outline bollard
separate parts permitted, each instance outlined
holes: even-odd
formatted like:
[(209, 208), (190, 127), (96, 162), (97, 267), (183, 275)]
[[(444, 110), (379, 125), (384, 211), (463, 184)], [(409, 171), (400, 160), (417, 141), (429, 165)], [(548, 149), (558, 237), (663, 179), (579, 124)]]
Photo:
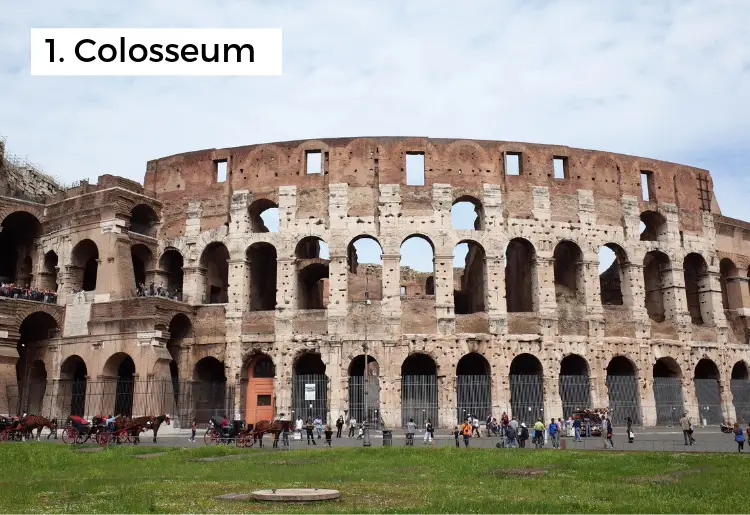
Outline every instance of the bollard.
[(383, 438), (383, 446), (392, 446), (392, 431), (390, 430), (383, 430), (382, 434)]

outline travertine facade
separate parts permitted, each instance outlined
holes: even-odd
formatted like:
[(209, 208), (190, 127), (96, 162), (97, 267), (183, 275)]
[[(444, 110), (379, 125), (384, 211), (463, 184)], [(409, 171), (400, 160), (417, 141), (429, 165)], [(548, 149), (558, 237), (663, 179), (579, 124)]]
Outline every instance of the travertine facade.
[[(271, 358), (274, 367), (260, 378), (272, 386), (275, 412), (291, 411), (293, 374), (326, 374), (326, 415), (331, 421), (348, 411), (350, 364), (363, 353), (366, 313), (368, 353), (375, 358), (381, 417), (388, 426), (401, 424), (402, 375), (435, 376), (439, 425), (453, 425), (462, 401), (457, 396), (459, 360), (471, 353), (490, 376), (491, 409), (496, 415), (513, 407), (511, 376), (542, 375), (544, 414), (562, 416), (561, 369), (571, 354), (584, 366), (562, 375), (587, 375), (591, 407), (608, 406), (613, 394), (607, 375), (632, 375), (644, 424), (655, 424), (660, 402), (653, 376), (678, 378), (684, 406), (696, 419), (703, 404), (718, 405), (724, 419), (734, 420), (749, 399), (731, 384), (747, 381), (750, 361), (750, 224), (721, 216), (708, 171), (650, 159), (564, 147), (502, 142), (409, 138), (356, 138), (300, 141), (191, 152), (148, 162), (144, 186), (105, 174), (95, 186), (86, 183), (37, 204), (0, 197), (0, 219), (18, 251), (9, 279), (60, 292), (56, 307), (20, 300), (0, 300), (0, 378), (14, 384), (18, 378), (46, 377), (48, 396), (58, 381), (85, 373), (89, 381), (114, 381), (125, 372), (143, 381), (179, 376), (180, 380), (220, 381), (222, 369), (228, 382), (237, 382), (235, 416), (250, 419), (262, 409), (255, 365), (261, 353)], [(429, 242), (435, 259), (432, 274), (401, 268), (400, 245), (413, 235)], [(352, 244), (363, 236), (377, 240), (382, 250), (382, 268), (358, 263)], [(454, 229), (450, 210), (460, 201), (473, 204), (479, 217), (469, 229)], [(136, 282), (181, 289), (183, 301), (136, 296)], [(407, 185), (406, 161), (409, 154), (424, 154), (423, 185)], [(720, 402), (704, 402), (696, 391), (695, 379), (718, 380)], [(598, 260), (603, 245), (615, 252), (615, 263), (600, 279)], [(86, 403), (86, 413), (112, 410), (110, 397), (102, 395)], [(465, 242), (468, 249), (465, 269), (453, 271), (454, 248)], [(268, 232), (260, 213), (278, 208), (279, 231)], [(159, 409), (136, 393), (131, 411)], [(38, 233), (13, 233), (13, 223), (29, 226), (35, 217)], [(29, 327), (58, 329), (42, 336)], [(321, 255), (319, 241), (327, 243), (329, 256)], [(363, 304), (366, 274), (370, 303)], [(0, 394), (0, 411), (16, 409), (6, 404)], [(319, 156), (321, 169), (307, 169)], [(643, 200), (642, 177), (650, 195)], [(24, 366), (15, 369), (20, 349)], [(518, 176), (509, 166), (518, 158)], [(563, 176), (555, 177), (555, 159)], [(55, 403), (64, 413), (67, 401)]]

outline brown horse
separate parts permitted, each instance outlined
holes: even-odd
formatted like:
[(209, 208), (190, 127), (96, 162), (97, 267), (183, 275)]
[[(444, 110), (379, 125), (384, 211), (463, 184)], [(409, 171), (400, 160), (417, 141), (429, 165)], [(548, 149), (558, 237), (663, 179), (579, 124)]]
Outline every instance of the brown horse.
[(36, 440), (39, 441), (40, 439), (42, 429), (46, 428), (50, 429), (50, 433), (48, 434), (47, 439), (54, 434), (56, 440), (57, 438), (57, 432), (58, 426), (56, 418), (51, 420), (41, 416), (35, 415), (27, 415), (19, 422), (20, 429), (24, 435), (29, 434), (33, 438), (33, 430), (37, 430)]
[(172, 423), (169, 414), (163, 414), (158, 416), (153, 417), (150, 423), (146, 425), (146, 430), (151, 429), (153, 432), (153, 443), (157, 443), (157, 436), (159, 428), (163, 422), (169, 425)]
[(282, 421), (277, 419), (272, 421), (264, 420), (258, 421), (254, 426), (252, 432), (253, 439), (259, 441), (259, 446), (262, 447), (262, 439), (264, 434), (267, 433), (273, 435), (273, 446), (274, 448), (278, 447), (279, 434), (290, 431), (291, 421)]

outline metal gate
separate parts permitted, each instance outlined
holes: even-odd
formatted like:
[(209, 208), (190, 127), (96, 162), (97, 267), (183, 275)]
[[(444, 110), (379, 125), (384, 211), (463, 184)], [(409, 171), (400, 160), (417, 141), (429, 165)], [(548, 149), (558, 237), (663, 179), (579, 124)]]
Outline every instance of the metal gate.
[(131, 379), (123, 379), (118, 377), (116, 386), (115, 401), (113, 414), (118, 415), (133, 416), (133, 406), (135, 381)]
[(221, 417), (226, 414), (230, 419), (234, 417), (233, 406), (228, 406), (227, 384), (224, 382), (195, 382), (190, 385), (191, 389), (190, 393), (193, 401), (193, 411), (190, 418), (195, 418), (199, 424), (206, 423), (213, 417)]
[(676, 425), (684, 412), (684, 404), (680, 379), (668, 377), (653, 377), (653, 387), (657, 420), (657, 425), (668, 425), (672, 426)]
[(640, 400), (637, 377), (633, 375), (615, 376), (606, 375), (606, 384), (608, 388), (608, 406), (610, 414), (614, 421), (625, 421), (629, 416), (634, 425), (641, 425), (642, 421), (640, 405)]
[(588, 375), (559, 375), (559, 388), (563, 414), (563, 419), (567, 420), (575, 411), (585, 409), (591, 408), (590, 383)]
[(516, 416), (519, 422), (524, 422), (528, 424), (532, 424), (538, 419), (545, 420), (543, 409), (543, 379), (541, 375), (510, 375), (509, 379), (511, 395), (511, 407), (512, 415)]
[(437, 376), (433, 375), (408, 375), (402, 376), (401, 407), (401, 417), (402, 427), (405, 427), (411, 417), (414, 419), (418, 429), (424, 427), (425, 420), (430, 419), (436, 429), (439, 427), (438, 411), (438, 401)]
[(328, 377), (324, 374), (310, 374), (308, 375), (292, 375), (292, 413), (293, 419), (302, 418), (303, 422), (309, 418), (312, 420), (319, 416), (324, 423), (328, 423), (327, 403), (328, 383)]
[(459, 424), (463, 422), (469, 415), (484, 420), (492, 411), (491, 381), (491, 377), (487, 375), (458, 375), (456, 384), (457, 406), (456, 419)]
[(733, 404), (735, 408), (736, 420), (738, 422), (745, 423), (750, 422), (750, 380), (736, 380), (731, 380), (731, 390), (733, 397)]
[(348, 379), (349, 393), (348, 406), (350, 419), (353, 415), (357, 421), (368, 421), (371, 428), (380, 428), (381, 418), (379, 408), (379, 378), (375, 377), (368, 377), (367, 417), (365, 417), (365, 393), (364, 376), (350, 376)]
[(721, 397), (719, 383), (717, 379), (695, 379), (696, 396), (699, 407), (699, 417), (701, 420), (705, 419), (708, 424), (721, 424), (724, 420), (721, 405)]

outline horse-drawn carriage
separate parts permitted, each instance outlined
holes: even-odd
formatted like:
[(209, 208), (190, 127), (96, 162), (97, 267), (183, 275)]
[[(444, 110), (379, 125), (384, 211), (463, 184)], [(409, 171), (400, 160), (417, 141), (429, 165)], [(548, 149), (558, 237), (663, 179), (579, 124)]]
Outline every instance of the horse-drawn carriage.
[(262, 439), (265, 433), (274, 435), (273, 447), (277, 447), (278, 443), (279, 435), (285, 431), (290, 432), (290, 422), (276, 420), (272, 421), (264, 420), (259, 421), (255, 424), (233, 424), (226, 427), (226, 430), (222, 430), (220, 420), (214, 418), (209, 421), (209, 426), (204, 435), (204, 442), (208, 445), (229, 444), (234, 443), (239, 448), (253, 447), (257, 441), (262, 448)]
[(48, 440), (53, 434), (57, 440), (57, 419), (51, 420), (41, 416), (24, 414), (24, 417), (0, 417), (0, 441), (21, 441), (27, 438), (31, 439), (34, 435), (34, 430), (37, 430), (36, 439), (40, 439), (42, 429), (48, 428), (50, 432), (47, 436)]
[(20, 427), (20, 419), (17, 417), (9, 418), (0, 416), (0, 441), (21, 441), (23, 437), (23, 433)]

